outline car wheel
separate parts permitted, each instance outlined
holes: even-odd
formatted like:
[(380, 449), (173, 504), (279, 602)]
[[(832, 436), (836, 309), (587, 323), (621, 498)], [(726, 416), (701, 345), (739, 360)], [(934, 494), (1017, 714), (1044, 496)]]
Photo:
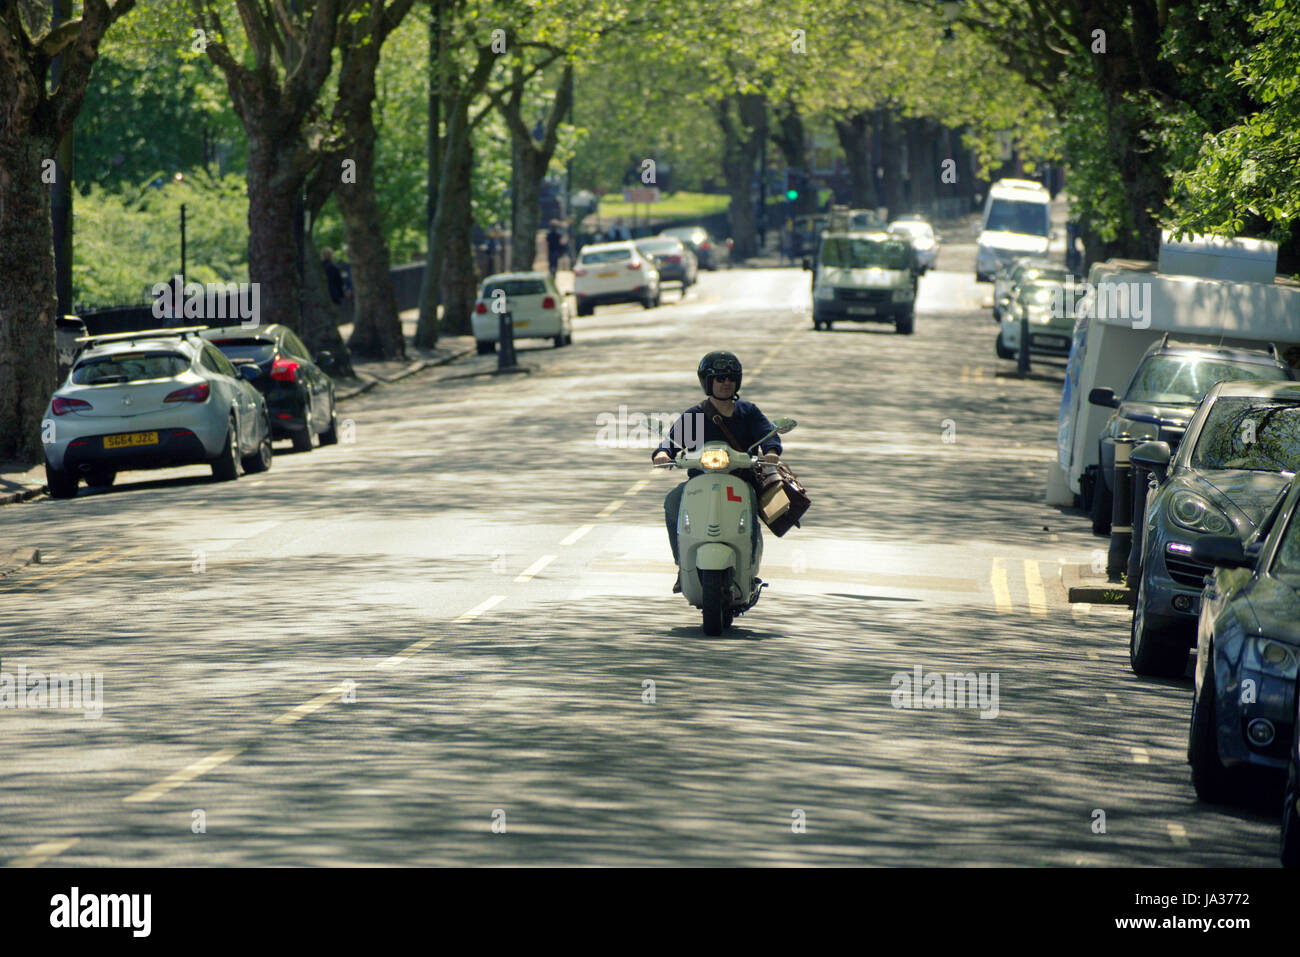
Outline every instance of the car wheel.
[[(1280, 855), (1282, 866), (1289, 868), (1300, 868), (1300, 810), (1296, 807), (1300, 799), (1300, 767), (1295, 760), (1293, 748), (1288, 770), (1287, 782), (1284, 797)], [(1300, 727), (1294, 732), (1300, 735)]]
[(1220, 760), (1217, 746), (1214, 667), (1213, 656), (1198, 694), (1194, 697), (1189, 740), (1188, 756), (1191, 767), (1192, 782), (1198, 798), (1206, 803), (1227, 803), (1233, 796), (1235, 790), (1233, 776)]
[(248, 473), (254, 473), (263, 472), (269, 469), (272, 463), (273, 453), (269, 419), (264, 419), (264, 435), (256, 453), (242, 460), (243, 470)]
[(1130, 661), (1133, 672), (1139, 675), (1158, 677), (1180, 677), (1186, 669), (1188, 650), (1179, 636), (1171, 636), (1167, 630), (1154, 628), (1147, 620), (1145, 612), (1145, 583), (1140, 580), (1134, 606), (1130, 638)]
[(589, 304), (578, 303), (577, 308), (577, 316), (589, 316), (593, 314), (594, 307)]
[(46, 470), (47, 484), (51, 498), (67, 499), (76, 497), (78, 488), (79, 480), (76, 473), (61, 469), (55, 469), (46, 462)]
[(116, 472), (111, 470), (91, 471), (86, 477), (87, 486), (93, 488), (104, 488), (111, 487), (116, 478)]
[(484, 355), (493, 353), (495, 350), (495, 343), (491, 341), (476, 340), (476, 351), (478, 355)]
[(319, 441), (321, 446), (338, 444), (338, 428), (337, 411), (331, 395), (331, 410), (330, 423), (327, 429), (319, 434)]
[(313, 415), (310, 400), (305, 406), (303, 430), (293, 432), (291, 437), (293, 451), (297, 453), (308, 452), (313, 448), (313, 433), (311, 425)]
[(655, 307), (655, 302), (653, 298), (647, 295), (646, 297), (641, 300), (641, 305), (642, 303), (644, 309), (649, 309)]
[(1016, 353), (1005, 346), (1003, 342), (1001, 331), (1000, 330), (995, 340), (995, 350), (998, 358), (1004, 360), (1009, 360), (1015, 357)]
[(899, 334), (909, 335), (914, 333), (914, 327), (915, 315), (913, 311), (906, 314), (895, 321), (896, 332)]
[(236, 421), (232, 415), (229, 421), (228, 431), (225, 444), (221, 453), (211, 464), (212, 475), (217, 481), (231, 481), (239, 478), (240, 459), (238, 453), (238, 431)]
[(561, 348), (566, 344), (563, 332), (562, 332), (553, 338), (554, 346), (556, 348)]

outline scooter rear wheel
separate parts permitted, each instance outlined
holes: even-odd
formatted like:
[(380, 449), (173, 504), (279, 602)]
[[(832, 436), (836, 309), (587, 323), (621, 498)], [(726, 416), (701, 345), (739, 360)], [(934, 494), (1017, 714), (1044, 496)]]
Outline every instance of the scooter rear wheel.
[(702, 625), (705, 636), (717, 636), (722, 634), (727, 625), (724, 607), (726, 598), (726, 572), (721, 570), (706, 570), (701, 572), (702, 593)]

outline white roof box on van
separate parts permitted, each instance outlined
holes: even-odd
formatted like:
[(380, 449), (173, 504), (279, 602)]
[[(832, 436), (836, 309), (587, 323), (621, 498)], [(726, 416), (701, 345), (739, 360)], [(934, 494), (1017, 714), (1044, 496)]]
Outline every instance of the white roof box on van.
[(1191, 235), (1175, 242), (1170, 231), (1164, 230), (1162, 236), (1157, 269), (1162, 274), (1189, 276), (1245, 282), (1273, 283), (1277, 265), (1278, 247), (1276, 243), (1264, 240), (1241, 237), (1233, 239), (1212, 235)]

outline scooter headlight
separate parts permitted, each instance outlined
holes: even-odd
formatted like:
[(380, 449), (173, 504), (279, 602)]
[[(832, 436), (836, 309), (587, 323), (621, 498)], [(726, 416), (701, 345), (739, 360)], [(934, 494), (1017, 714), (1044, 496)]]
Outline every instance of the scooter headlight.
[(730, 461), (728, 453), (723, 449), (709, 449), (702, 453), (700, 461), (701, 467), (707, 470), (725, 470), (729, 465)]

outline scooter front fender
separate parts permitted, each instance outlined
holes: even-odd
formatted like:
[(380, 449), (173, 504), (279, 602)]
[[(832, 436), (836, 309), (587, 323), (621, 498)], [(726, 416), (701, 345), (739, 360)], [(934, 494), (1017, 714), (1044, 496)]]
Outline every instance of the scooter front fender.
[(731, 546), (720, 543), (707, 543), (699, 546), (695, 553), (696, 566), (697, 570), (723, 570), (736, 567), (736, 553)]

